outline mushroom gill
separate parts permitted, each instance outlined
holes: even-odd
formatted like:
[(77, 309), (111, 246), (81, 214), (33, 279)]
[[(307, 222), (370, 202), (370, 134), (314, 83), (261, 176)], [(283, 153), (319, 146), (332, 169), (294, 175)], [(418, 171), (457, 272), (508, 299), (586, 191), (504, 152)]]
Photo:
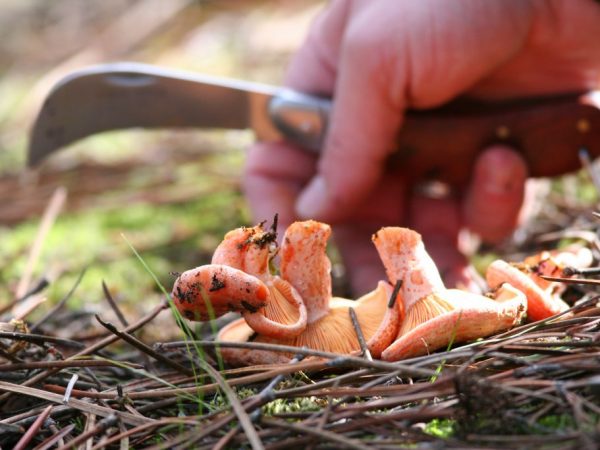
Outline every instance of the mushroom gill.
[[(377, 357), (396, 335), (399, 318), (399, 310), (395, 302), (389, 302), (393, 290), (387, 282), (380, 282), (375, 290), (355, 301), (332, 296), (330, 271), (331, 265), (326, 253), (326, 247), (331, 231), (328, 225), (314, 221), (294, 222), (286, 231), (280, 251), (281, 267), (281, 277), (290, 283), (297, 291), (307, 307), (307, 327), (302, 333), (292, 338), (280, 339), (261, 334), (254, 336), (243, 322), (237, 321), (222, 329), (217, 338), (222, 341), (240, 341), (251, 340), (255, 342), (270, 343), (315, 349), (343, 354), (347, 354), (360, 351), (360, 347), (355, 329), (351, 321), (349, 309), (354, 308), (362, 331), (370, 350)], [(223, 358), (234, 364), (280, 363), (290, 360), (293, 355), (262, 350), (246, 351), (222, 348)]]
[(401, 296), (404, 302), (405, 316), (395, 341), (383, 351), (382, 358), (386, 360), (397, 360), (409, 357), (422, 355), (446, 346), (452, 342), (463, 342), (490, 335), (514, 326), (520, 319), (525, 309), (525, 298), (523, 294), (509, 285), (504, 285), (496, 292), (494, 300), (484, 296), (455, 289), (446, 289), (435, 264), (426, 251), (420, 235), (413, 230), (397, 227), (382, 228), (372, 237), (385, 267), (388, 278), (393, 283), (402, 281)]

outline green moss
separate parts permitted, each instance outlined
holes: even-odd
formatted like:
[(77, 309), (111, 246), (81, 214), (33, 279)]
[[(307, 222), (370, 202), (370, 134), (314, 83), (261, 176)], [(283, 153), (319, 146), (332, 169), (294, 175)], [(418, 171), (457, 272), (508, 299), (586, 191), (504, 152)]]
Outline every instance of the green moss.
[(327, 405), (327, 399), (311, 396), (309, 397), (302, 397), (291, 399), (276, 399), (263, 406), (262, 410), (264, 415), (270, 415), (300, 412), (308, 412), (319, 411)]
[(455, 433), (456, 429), (456, 421), (452, 419), (435, 419), (425, 424), (424, 432), (429, 435), (444, 439), (451, 437)]
[[(101, 283), (104, 279), (113, 293), (125, 300), (137, 302), (157, 292), (156, 287), (144, 269), (136, 261), (123, 237), (125, 236), (142, 255), (164, 285), (168, 286), (174, 281), (169, 272), (185, 270), (207, 262), (214, 249), (226, 231), (242, 224), (242, 217), (245, 204), (239, 193), (234, 189), (229, 188), (184, 204), (155, 205), (147, 204), (138, 204), (116, 209), (93, 209), (61, 215), (44, 240), (42, 253), (34, 271), (34, 279), (55, 271), (63, 274), (50, 287), (47, 292), (50, 302), (58, 301), (70, 288), (81, 271), (87, 267), (87, 272), (73, 300), (72, 306), (77, 306), (83, 301), (100, 301), (103, 297)], [(9, 296), (9, 286), (14, 286), (25, 271), (29, 249), (34, 241), (39, 225), (37, 221), (30, 221), (11, 228), (0, 226), (0, 264), (3, 268), (0, 275), (0, 296)]]

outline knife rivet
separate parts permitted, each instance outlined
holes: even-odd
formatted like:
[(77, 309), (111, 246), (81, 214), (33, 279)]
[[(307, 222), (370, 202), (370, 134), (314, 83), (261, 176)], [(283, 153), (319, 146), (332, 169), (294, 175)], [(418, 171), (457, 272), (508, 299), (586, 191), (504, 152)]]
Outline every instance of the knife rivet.
[(587, 133), (590, 129), (590, 124), (589, 120), (585, 119), (581, 119), (577, 121), (577, 130), (581, 133)]
[(507, 126), (503, 125), (496, 127), (496, 136), (500, 139), (507, 139), (510, 135), (510, 130)]

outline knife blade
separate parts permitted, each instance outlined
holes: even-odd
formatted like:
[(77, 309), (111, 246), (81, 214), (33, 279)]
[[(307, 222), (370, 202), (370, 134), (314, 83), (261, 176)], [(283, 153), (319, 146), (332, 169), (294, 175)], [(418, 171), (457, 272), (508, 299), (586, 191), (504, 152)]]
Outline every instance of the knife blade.
[[(288, 140), (311, 152), (318, 153), (322, 147), (332, 106), (331, 100), (279, 87), (239, 80), (221, 78), (137, 63), (109, 63), (85, 68), (69, 74), (50, 91), (32, 127), (28, 152), (28, 165), (35, 166), (52, 153), (82, 138), (104, 131), (129, 128), (184, 127), (244, 129), (252, 128), (260, 140)], [(413, 179), (437, 179), (455, 184), (467, 181), (476, 155), (486, 145), (497, 142), (510, 144), (520, 151), (528, 164), (531, 176), (550, 176), (579, 168), (578, 150), (584, 146), (592, 156), (600, 155), (600, 91), (591, 91), (490, 103), (461, 99), (432, 110), (408, 111), (398, 138), (397, 150), (390, 158), (388, 167), (403, 171)]]
[(138, 63), (112, 63), (83, 68), (68, 75), (53, 87), (46, 98), (31, 130), (28, 153), (28, 163), (32, 167), (52, 153), (80, 139), (104, 131), (137, 127), (147, 128), (166, 127), (198, 127), (205, 128), (254, 129), (259, 139), (271, 140), (287, 138), (312, 151), (319, 151), (331, 103), (327, 100), (278, 87), (245, 81), (214, 77)]

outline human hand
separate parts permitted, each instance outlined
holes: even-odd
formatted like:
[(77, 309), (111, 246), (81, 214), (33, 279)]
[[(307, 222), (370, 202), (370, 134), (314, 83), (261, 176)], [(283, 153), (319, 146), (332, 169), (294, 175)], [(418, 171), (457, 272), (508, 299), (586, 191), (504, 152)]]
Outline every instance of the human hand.
[(287, 143), (257, 143), (249, 152), (244, 185), (254, 216), (263, 219), (279, 212), (282, 228), (297, 218), (313, 218), (334, 224), (335, 237), (357, 292), (371, 289), (384, 274), (368, 236), (382, 225), (406, 225), (418, 230), (445, 277), (455, 281), (468, 281), (464, 274), (465, 261), (457, 249), (458, 232), (465, 225), (488, 241), (498, 241), (510, 233), (518, 222), (528, 170), (519, 155), (505, 147), (484, 148), (474, 167), (471, 182), (465, 186), (454, 186), (453, 194), (444, 198), (429, 198), (415, 193), (403, 171), (387, 172), (385, 161), (394, 149), (395, 135), (401, 130), (404, 110), (435, 108), (458, 96), (492, 100), (581, 90), (597, 86), (600, 73), (600, 4), (587, 0), (452, 1), (336, 0), (315, 21), (306, 42), (292, 61), (286, 83), (294, 89), (336, 99), (324, 149), (319, 161)]

